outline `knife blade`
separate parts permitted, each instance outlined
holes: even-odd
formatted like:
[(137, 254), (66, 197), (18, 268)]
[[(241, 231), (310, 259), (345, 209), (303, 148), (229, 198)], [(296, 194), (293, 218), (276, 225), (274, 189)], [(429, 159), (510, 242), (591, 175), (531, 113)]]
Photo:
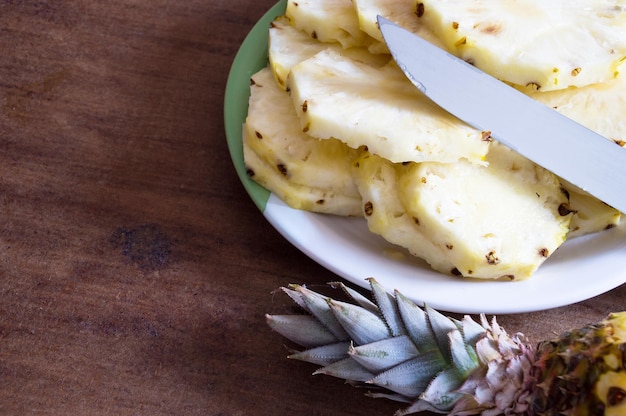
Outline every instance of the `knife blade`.
[(434, 45), (383, 17), (378, 16), (378, 23), (384, 39), (395, 61), (414, 85), (434, 102), (447, 111), (477, 129), (490, 132), (492, 137), (522, 155), (622, 212), (626, 213), (626, 150), (614, 142), (587, 128), (482, 71), (474, 66)]

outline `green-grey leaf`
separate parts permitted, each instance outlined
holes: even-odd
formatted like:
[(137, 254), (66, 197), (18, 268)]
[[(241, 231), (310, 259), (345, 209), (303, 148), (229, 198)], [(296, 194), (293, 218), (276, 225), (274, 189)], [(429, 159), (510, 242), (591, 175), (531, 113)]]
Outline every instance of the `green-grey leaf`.
[(371, 379), (374, 375), (355, 361), (348, 357), (347, 359), (341, 360), (317, 370), (313, 373), (314, 375), (321, 374), (359, 382), (366, 382)]
[(288, 287), (282, 287), (281, 290), (291, 298), (294, 303), (295, 303), (304, 310), (308, 312), (309, 312), (307, 307), (302, 298), (301, 294), (295, 290), (293, 288), (298, 285), (291, 285)]
[(329, 305), (328, 300), (329, 298), (300, 285), (294, 285), (293, 289), (299, 293), (303, 302), (306, 306), (306, 309), (322, 323), (338, 340), (345, 341), (349, 340), (349, 336), (336, 319)]
[(423, 309), (407, 298), (401, 293), (397, 291), (395, 293), (397, 301), (398, 310), (403, 321), (408, 334), (415, 344), (419, 345), (419, 350), (422, 352), (433, 350), (439, 350), (437, 342), (433, 334), (426, 315)]
[(450, 317), (447, 317), (434, 309), (426, 305), (425, 309), (428, 319), (430, 325), (440, 350), (445, 354), (449, 352), (448, 337), (448, 333), (459, 328)]
[(454, 330), (448, 333), (449, 342), (452, 360), (454, 366), (461, 375), (465, 378), (478, 366), (478, 361), (475, 354), (470, 354), (464, 342), (461, 332), (458, 330)]
[(341, 342), (313, 348), (292, 354), (287, 358), (295, 359), (323, 366), (326, 366), (349, 357), (348, 355), (348, 351), (350, 347), (350, 342)]
[(455, 403), (462, 395), (454, 391), (463, 384), (463, 379), (455, 369), (451, 367), (438, 374), (432, 381), (421, 397), (425, 401), (430, 402), (437, 411), (446, 413), (453, 407)]
[(331, 282), (330, 285), (334, 288), (339, 288), (355, 302), (360, 306), (369, 311), (375, 314), (379, 313), (378, 307), (371, 301), (366, 297), (362, 295), (358, 292), (342, 283), (343, 282)]
[(402, 336), (390, 338), (368, 344), (350, 348), (349, 351), (350, 356), (371, 372), (378, 373), (388, 369), (410, 359), (416, 357), (419, 353), (410, 338), (403, 334)]
[(414, 399), (424, 392), (432, 379), (445, 367), (446, 363), (442, 361), (438, 351), (432, 351), (420, 355), (410, 360), (381, 373), (371, 380), (370, 383)]
[(486, 329), (470, 317), (471, 316), (465, 315), (461, 322), (463, 338), (466, 344), (470, 346), (474, 347), (479, 340), (485, 336)]
[(384, 320), (387, 324), (392, 335), (393, 336), (397, 336), (407, 334), (399, 313), (395, 297), (384, 289), (373, 277), (369, 279), (372, 293)]
[(274, 330), (290, 340), (304, 347), (309, 348), (335, 343), (338, 341), (331, 332), (315, 318), (309, 315), (266, 315), (266, 319), (269, 326)]
[(329, 299), (329, 304), (334, 313), (337, 320), (349, 335), (356, 345), (362, 345), (381, 340), (390, 336), (388, 328), (384, 321), (377, 315), (359, 306), (344, 302)]

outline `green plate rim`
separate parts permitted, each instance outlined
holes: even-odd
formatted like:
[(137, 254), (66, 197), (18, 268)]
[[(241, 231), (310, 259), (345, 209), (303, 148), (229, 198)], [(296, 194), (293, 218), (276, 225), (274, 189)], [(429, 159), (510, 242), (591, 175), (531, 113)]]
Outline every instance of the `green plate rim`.
[(273, 20), (285, 12), (287, 0), (281, 0), (266, 12), (250, 31), (241, 45), (234, 59), (230, 69), (225, 89), (224, 108), (224, 125), (229, 153), (237, 173), (245, 189), (257, 207), (264, 213), (270, 196), (270, 192), (252, 180), (247, 174), (243, 156), (243, 145), (242, 141), (243, 125), (247, 116), (250, 91), (250, 77), (267, 65), (268, 37), (268, 31)]

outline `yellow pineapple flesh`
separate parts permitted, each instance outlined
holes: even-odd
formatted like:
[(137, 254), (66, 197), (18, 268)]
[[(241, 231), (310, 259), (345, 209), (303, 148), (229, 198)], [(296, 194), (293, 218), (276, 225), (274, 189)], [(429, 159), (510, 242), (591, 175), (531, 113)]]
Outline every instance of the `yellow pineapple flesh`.
[(264, 68), (252, 77), (251, 94), (248, 113), (244, 127), (244, 161), (251, 177), (294, 208), (339, 215), (360, 215), (360, 198), (351, 173), (351, 162), (359, 155), (357, 151), (336, 140), (321, 141), (307, 135), (301, 131), (297, 117), (288, 94), (277, 85), (270, 68)]
[(453, 163), (423, 163), (393, 164), (381, 158), (363, 156), (357, 161), (356, 182), (363, 201), (364, 213), (369, 229), (395, 244), (405, 247), (413, 254), (426, 260), (434, 269), (444, 273), (471, 278), (521, 280), (530, 277), (545, 260), (551, 256), (566, 239), (571, 218), (567, 197), (557, 177), (500, 144), (494, 143), (488, 155), (487, 166), (475, 165), (465, 161)]
[(484, 132), (474, 129), (451, 115), (432, 102), (414, 87), (394, 63), (380, 68), (359, 62), (330, 50), (325, 50), (293, 67), (288, 80), (288, 88), (301, 121), (302, 129), (310, 135), (321, 139), (336, 138), (354, 148), (365, 146), (371, 152), (394, 162), (417, 161), (435, 161), (448, 162), (466, 159), (481, 164), (490, 146)]
[(351, 0), (288, 0), (285, 14), (290, 20), (292, 25), (306, 33), (313, 38), (323, 42), (337, 42), (345, 48), (357, 46), (363, 46), (373, 41), (360, 29), (357, 16), (354, 11)]
[(547, 91), (575, 86), (579, 87), (612, 80), (618, 75), (626, 54), (626, 6), (622, 1), (608, 0), (573, 1), (569, 0), (522, 0), (512, 1), (490, 0), (473, 1), (461, 0), (413, 0), (416, 12), (422, 21), (441, 38), (449, 51), (499, 79), (519, 85), (542, 91)]

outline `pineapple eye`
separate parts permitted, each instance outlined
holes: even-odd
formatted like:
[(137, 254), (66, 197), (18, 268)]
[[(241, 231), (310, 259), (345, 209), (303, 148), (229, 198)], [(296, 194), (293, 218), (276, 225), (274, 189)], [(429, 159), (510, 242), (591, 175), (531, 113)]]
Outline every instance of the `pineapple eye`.
[(611, 407), (620, 405), (626, 398), (626, 391), (618, 387), (610, 387), (607, 393), (607, 402), (606, 400), (607, 405)]
[(595, 387), (595, 396), (604, 404), (605, 408), (603, 415), (606, 416), (624, 416), (626, 409), (626, 372), (620, 371), (608, 371), (599, 377)]

